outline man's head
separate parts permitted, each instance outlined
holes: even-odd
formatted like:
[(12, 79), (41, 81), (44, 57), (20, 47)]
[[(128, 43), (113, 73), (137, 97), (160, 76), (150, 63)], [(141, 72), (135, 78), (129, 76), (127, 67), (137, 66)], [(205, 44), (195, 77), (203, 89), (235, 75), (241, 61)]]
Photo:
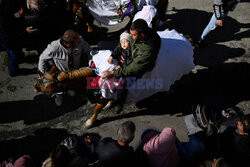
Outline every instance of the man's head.
[(70, 30), (65, 31), (65, 32), (62, 37), (61, 40), (66, 47), (70, 48), (72, 47), (74, 43), (76, 38), (77, 38), (77, 33), (72, 30), (68, 29)]
[(238, 120), (237, 127), (238, 129), (240, 134), (243, 135), (249, 135), (250, 133), (250, 117), (248, 116), (244, 116), (239, 122)]
[(230, 165), (225, 161), (226, 160), (222, 158), (218, 158), (213, 160), (215, 161), (212, 163), (212, 167), (230, 167)]
[(148, 26), (147, 22), (145, 20), (141, 19), (136, 19), (138, 20), (135, 20), (132, 24), (130, 28), (130, 36), (135, 40), (139, 39), (140, 40), (145, 40), (149, 32), (150, 28)]
[(44, 0), (28, 0), (26, 1), (27, 5), (27, 8), (31, 10), (32, 11), (40, 11), (44, 9), (45, 8), (45, 4)]
[(129, 49), (130, 47), (130, 36), (128, 32), (123, 32), (120, 36), (120, 43), (122, 48), (125, 49)]
[(127, 121), (122, 124), (120, 126), (117, 131), (117, 134), (118, 142), (122, 142), (123, 144), (127, 145), (134, 139), (135, 129), (135, 124), (131, 121)]

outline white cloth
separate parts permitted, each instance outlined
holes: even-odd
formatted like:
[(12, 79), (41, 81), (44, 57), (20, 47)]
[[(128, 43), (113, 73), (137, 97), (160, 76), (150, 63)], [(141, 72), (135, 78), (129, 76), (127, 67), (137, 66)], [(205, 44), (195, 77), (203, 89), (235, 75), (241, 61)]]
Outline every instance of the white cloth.
[[(174, 30), (170, 31), (167, 29), (163, 31), (158, 31), (158, 33), (161, 38), (161, 46), (156, 62), (155, 66), (152, 71), (147, 72), (130, 87), (133, 89), (128, 89), (127, 101), (131, 101), (136, 102), (148, 97), (158, 92), (164, 91), (168, 91), (171, 85), (175, 83), (175, 81), (180, 79), (184, 75), (189, 73), (195, 66), (193, 62), (194, 58), (193, 57), (193, 47), (187, 38), (186, 38), (181, 34)], [(152, 86), (150, 82), (154, 78), (154, 85)]]
[(100, 76), (101, 76), (104, 74), (101, 72), (106, 71), (110, 71), (114, 70), (115, 66), (116, 68), (117, 62), (116, 60), (113, 60), (113, 64), (109, 64), (107, 60), (111, 56), (112, 52), (113, 51), (107, 50), (99, 50), (97, 54), (93, 55), (93, 62), (94, 62), (98, 73), (96, 74)]
[[(114, 25), (119, 23), (117, 17), (118, 16), (117, 11), (120, 7), (120, 6), (124, 4), (127, 4), (131, 1), (129, 0), (87, 0), (87, 2), (86, 4), (90, 12), (95, 19), (99, 22), (105, 25)], [(144, 5), (151, 5), (155, 6), (158, 2), (160, 0), (136, 0), (136, 5), (138, 10), (141, 10)]]
[(133, 22), (138, 19), (144, 19), (147, 23), (150, 28), (152, 28), (152, 23), (151, 23), (157, 12), (157, 10), (154, 6), (150, 5), (146, 5), (148, 6), (143, 6), (142, 10), (137, 12), (134, 17), (133, 20)]
[[(103, 75), (102, 71), (110, 71), (114, 70), (114, 69), (118, 63), (114, 58), (113, 63), (115, 64), (109, 64), (107, 60), (111, 56), (112, 52), (109, 50), (99, 50), (97, 54), (93, 55), (93, 61), (95, 64), (97, 71), (97, 75), (101, 76)], [(103, 97), (107, 99), (115, 99), (117, 98), (116, 87), (117, 87), (119, 83), (119, 79), (115, 79), (105, 80), (101, 78), (100, 78), (98, 82), (98, 84), (100, 87), (100, 92)]]
[[(161, 38), (161, 42), (162, 42), (161, 46), (156, 62), (155, 66), (152, 71), (146, 72), (141, 78), (136, 80), (132, 85), (130, 85), (128, 89), (127, 102), (131, 101), (136, 102), (148, 97), (158, 92), (164, 91), (168, 91), (171, 85), (175, 83), (175, 81), (180, 79), (184, 75), (189, 73), (195, 66), (193, 62), (193, 47), (190, 43), (185, 37), (174, 30), (169, 31), (167, 28), (165, 31), (159, 31), (158, 33)], [(115, 67), (107, 62), (108, 58), (112, 51), (99, 51), (99, 57), (94, 56), (93, 59), (96, 63), (96, 67), (102, 71), (108, 70), (111, 71)]]

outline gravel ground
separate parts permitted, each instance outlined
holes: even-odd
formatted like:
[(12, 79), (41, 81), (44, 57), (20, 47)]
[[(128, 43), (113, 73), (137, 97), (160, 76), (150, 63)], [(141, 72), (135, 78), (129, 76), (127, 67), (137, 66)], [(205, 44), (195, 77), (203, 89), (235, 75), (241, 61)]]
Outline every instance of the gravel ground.
[[(92, 113), (94, 105), (89, 102), (83, 94), (73, 98), (66, 96), (66, 103), (61, 107), (56, 107), (52, 100), (42, 94), (38, 94), (33, 91), (33, 86), (37, 77), (36, 71), (38, 58), (35, 51), (26, 51), (28, 62), (20, 64), (24, 75), (13, 77), (8, 76), (6, 63), (7, 58), (5, 52), (1, 52), (0, 61), (0, 145), (0, 155), (32, 153), (35, 160), (40, 160), (47, 156), (47, 153), (51, 148), (56, 143), (68, 134), (81, 134), (87, 132), (92, 132), (97, 133), (104, 137), (108, 136), (116, 138), (116, 130), (118, 125), (127, 120), (131, 120), (135, 122), (136, 126), (136, 135), (131, 145), (136, 148), (140, 140), (140, 135), (145, 128), (153, 128), (161, 130), (165, 127), (171, 127), (175, 129), (178, 137), (181, 141), (187, 141), (187, 132), (184, 121), (184, 116), (190, 113), (193, 106), (198, 103), (212, 104), (221, 107), (239, 106), (246, 114), (250, 114), (249, 77), (250, 75), (250, 17), (250, 2), (242, 2), (237, 7), (235, 11), (230, 13), (225, 22), (225, 26), (223, 30), (216, 30), (209, 35), (207, 40), (208, 44), (205, 48), (197, 48), (194, 55), (196, 67), (191, 73), (185, 76), (173, 86), (169, 92), (160, 93), (143, 102), (139, 106), (132, 103), (126, 104), (123, 112), (117, 116), (112, 109), (99, 113), (98, 120), (93, 128), (87, 129), (83, 127), (85, 120), (89, 118)], [(190, 35), (193, 38), (197, 38), (205, 27), (212, 14), (212, 9), (213, 1), (201, 0), (189, 0), (188, 3), (184, 0), (170, 0), (167, 15), (172, 20), (169, 24), (169, 29), (173, 28), (181, 33)], [(111, 27), (105, 26), (101, 26), (108, 29), (108, 33), (112, 33), (123, 27), (128, 22), (125, 19), (125, 23)], [(95, 34), (88, 35), (92, 47), (97, 45), (96, 37), (102, 33), (97, 31)]]

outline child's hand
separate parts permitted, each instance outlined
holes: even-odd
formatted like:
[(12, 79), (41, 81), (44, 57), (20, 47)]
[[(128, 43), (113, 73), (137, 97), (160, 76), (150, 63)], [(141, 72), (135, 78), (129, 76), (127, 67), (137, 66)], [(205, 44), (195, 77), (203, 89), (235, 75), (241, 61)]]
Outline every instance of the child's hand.
[(118, 60), (122, 65), (125, 61), (125, 60), (123, 56), (121, 54), (118, 58)]
[(109, 64), (113, 64), (113, 57), (111, 55), (108, 60), (108, 62)]
[(120, 65), (117, 65), (115, 68), (115, 70), (119, 69), (120, 67)]

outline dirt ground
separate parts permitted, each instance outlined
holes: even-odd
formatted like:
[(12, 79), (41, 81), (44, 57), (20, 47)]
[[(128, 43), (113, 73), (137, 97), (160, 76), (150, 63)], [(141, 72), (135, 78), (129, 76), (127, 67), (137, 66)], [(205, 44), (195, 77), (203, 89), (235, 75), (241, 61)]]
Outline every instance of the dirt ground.
[[(112, 109), (99, 113), (98, 120), (93, 128), (87, 129), (83, 127), (84, 122), (89, 118), (92, 113), (94, 104), (91, 104), (84, 95), (73, 97), (65, 96), (66, 102), (60, 107), (56, 107), (53, 100), (41, 94), (38, 94), (33, 91), (33, 86), (36, 81), (37, 76), (36, 72), (38, 58), (35, 51), (26, 51), (28, 61), (20, 64), (23, 74), (15, 77), (10, 77), (6, 66), (7, 58), (5, 52), (1, 52), (0, 61), (0, 153), (0, 159), (12, 154), (16, 156), (26, 153), (30, 153), (36, 161), (44, 160), (51, 148), (62, 139), (69, 134), (80, 134), (88, 132), (98, 133), (103, 137), (112, 137), (116, 140), (116, 128), (123, 122), (130, 119), (136, 123), (136, 135), (131, 144), (135, 149), (140, 141), (140, 136), (143, 130), (147, 128), (152, 128), (161, 130), (165, 127), (170, 127), (176, 129), (177, 137), (182, 141), (188, 141), (187, 130), (184, 121), (184, 116), (191, 113), (193, 107), (198, 103), (213, 105), (223, 108), (235, 106), (239, 107), (243, 110), (245, 114), (250, 114), (250, 79), (250, 3), (244, 0), (236, 7), (235, 11), (231, 12), (226, 19), (224, 29), (219, 29), (209, 34), (207, 41), (208, 45), (204, 48), (195, 49), (194, 60), (196, 66), (194, 70), (175, 83), (171, 90), (172, 91), (160, 93), (138, 104), (132, 103), (126, 104), (123, 112), (118, 115)], [(187, 34), (193, 38), (197, 38), (199, 36), (211, 17), (213, 1), (199, 0), (178, 0), (170, 0), (166, 18), (173, 19), (169, 24), (169, 29), (176, 29), (179, 33)], [(106, 38), (96, 38), (103, 32), (97, 32), (89, 36), (90, 44), (95, 47), (98, 41), (95, 39), (102, 40)], [(124, 24), (111, 27), (103, 26), (109, 33), (120, 29)]]

